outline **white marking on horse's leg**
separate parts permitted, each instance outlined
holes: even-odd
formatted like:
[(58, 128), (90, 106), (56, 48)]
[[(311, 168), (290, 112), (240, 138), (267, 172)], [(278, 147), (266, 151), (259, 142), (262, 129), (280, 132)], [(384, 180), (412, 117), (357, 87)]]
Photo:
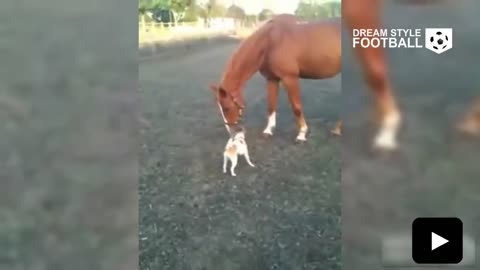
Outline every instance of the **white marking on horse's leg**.
[(301, 127), (299, 131), (298, 136), (296, 138), (297, 141), (306, 141), (306, 134), (308, 130), (308, 126), (306, 125), (305, 125)]
[(268, 120), (268, 122), (266, 127), (263, 133), (269, 135), (273, 135), (273, 129), (275, 128), (276, 124), (276, 112), (274, 111), (269, 115)]
[(227, 122), (226, 118), (224, 114), (221, 106), (220, 103), (217, 102), (217, 104), (219, 108), (223, 121), (224, 119), (225, 126), (227, 130), (227, 131), (230, 135), (231, 133), (230, 127), (226, 124)]
[(397, 136), (398, 130), (400, 126), (401, 120), (401, 116), (399, 112), (394, 111), (390, 113), (383, 118), (383, 122), (377, 134), (374, 142), (374, 146), (382, 149), (391, 150), (396, 149), (398, 144), (397, 141)]

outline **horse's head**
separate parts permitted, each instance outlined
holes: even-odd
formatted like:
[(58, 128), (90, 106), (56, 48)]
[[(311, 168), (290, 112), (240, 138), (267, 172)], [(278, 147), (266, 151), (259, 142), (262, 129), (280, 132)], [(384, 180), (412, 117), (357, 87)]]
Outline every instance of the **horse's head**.
[(242, 96), (236, 91), (229, 91), (220, 86), (212, 84), (210, 86), (211, 90), (215, 93), (216, 101), (223, 119), (228, 131), (230, 132), (230, 128), (239, 126), (242, 119), (243, 112), (244, 106), (244, 101)]

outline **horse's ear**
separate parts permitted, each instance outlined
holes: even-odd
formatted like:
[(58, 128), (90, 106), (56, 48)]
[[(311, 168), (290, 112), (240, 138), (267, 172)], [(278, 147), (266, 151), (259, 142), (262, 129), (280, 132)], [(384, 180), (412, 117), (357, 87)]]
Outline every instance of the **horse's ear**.
[(209, 86), (210, 88), (213, 92), (217, 92), (219, 88), (218, 85), (214, 84), (210, 84)]

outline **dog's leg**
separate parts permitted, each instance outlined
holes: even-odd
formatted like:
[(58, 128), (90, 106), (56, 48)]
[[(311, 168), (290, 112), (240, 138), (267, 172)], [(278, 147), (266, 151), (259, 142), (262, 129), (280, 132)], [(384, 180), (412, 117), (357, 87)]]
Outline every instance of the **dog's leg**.
[(232, 176), (236, 176), (235, 172), (234, 172), (236, 165), (237, 167), (238, 160), (238, 156), (233, 156), (231, 159), (231, 164), (232, 162), (230, 170)]
[(225, 155), (223, 155), (223, 173), (226, 173), (227, 171), (227, 167), (228, 157)]
[(255, 167), (255, 166), (251, 161), (249, 156), (248, 149), (245, 149), (245, 158), (247, 162), (251, 167)]

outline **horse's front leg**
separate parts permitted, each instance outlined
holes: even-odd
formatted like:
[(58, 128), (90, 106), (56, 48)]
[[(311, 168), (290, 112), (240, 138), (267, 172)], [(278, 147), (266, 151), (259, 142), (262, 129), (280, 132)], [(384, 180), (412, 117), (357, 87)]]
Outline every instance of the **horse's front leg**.
[[(385, 53), (384, 49), (380, 47), (371, 47), (365, 48), (356, 46), (355, 50), (363, 68), (365, 77), (370, 89), (374, 95), (379, 118), (380, 118), (380, 126), (374, 142), (375, 147), (389, 150), (397, 148), (397, 136), (401, 121), (401, 113), (396, 102), (388, 76)], [(347, 26), (351, 31), (354, 29), (379, 29), (381, 26), (380, 21), (381, 17), (380, 15), (383, 1), (379, 0), (367, 0), (363, 1), (351, 0), (346, 0), (342, 2), (342, 15)]]
[(395, 99), (390, 82), (387, 77), (387, 68), (384, 62), (383, 50), (380, 48), (359, 48), (358, 50), (363, 61), (363, 65), (365, 69), (365, 75), (368, 83), (374, 95), (376, 102), (376, 106), (380, 122), (380, 126), (374, 141), (374, 147), (387, 150), (392, 150), (397, 148), (397, 137), (401, 122), (401, 114)]
[(308, 128), (306, 121), (304, 117), (303, 108), (301, 100), (300, 86), (298, 78), (289, 77), (282, 80), (286, 88), (291, 106), (294, 114), (295, 115), (298, 128), (298, 134), (296, 138), (296, 141), (302, 142), (306, 141), (306, 135)]
[(279, 85), (279, 81), (277, 80), (268, 80), (267, 83), (267, 90), (268, 112), (268, 120), (267, 125), (263, 132), (264, 136), (272, 136), (276, 125), (276, 113), (278, 97)]

